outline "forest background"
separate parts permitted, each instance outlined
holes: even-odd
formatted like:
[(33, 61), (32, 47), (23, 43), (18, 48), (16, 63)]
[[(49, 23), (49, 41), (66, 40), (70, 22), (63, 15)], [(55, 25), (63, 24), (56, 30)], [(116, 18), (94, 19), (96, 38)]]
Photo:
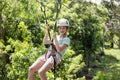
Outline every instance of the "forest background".
[[(85, 1), (87, 0), (62, 0), (61, 5), (63, 6), (62, 7), (60, 11), (58, 19), (63, 17), (69, 20), (70, 22), (70, 26), (68, 34), (68, 36), (71, 40), (71, 44), (62, 59), (62, 62), (58, 65), (56, 75), (57, 75), (56, 80), (119, 80), (120, 78), (120, 0), (109, 0), (111, 1), (102, 0), (101, 4), (97, 4), (90, 2)], [(31, 64), (41, 55), (45, 53), (47, 49), (43, 44), (42, 42), (45, 32), (45, 20), (43, 12), (41, 11), (41, 7), (40, 0), (0, 0), (0, 79), (3, 80), (25, 80), (27, 79), (28, 69)], [(42, 0), (42, 2), (44, 2), (46, 9), (47, 18), (49, 25), (51, 29), (50, 33), (52, 33), (55, 21), (56, 9), (56, 1), (58, 0)], [(53, 72), (49, 71), (47, 74), (49, 80), (53, 80), (54, 79)], [(37, 73), (36, 72), (35, 79), (35, 80), (39, 80)]]

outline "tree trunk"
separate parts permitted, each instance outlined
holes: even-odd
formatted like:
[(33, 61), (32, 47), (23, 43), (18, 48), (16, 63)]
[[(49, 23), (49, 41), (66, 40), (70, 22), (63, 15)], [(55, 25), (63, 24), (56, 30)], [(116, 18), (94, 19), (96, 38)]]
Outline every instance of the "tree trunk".
[(1, 25), (2, 23), (2, 17), (0, 13), (0, 39), (3, 39), (4, 38), (3, 31), (4, 33), (3, 28)]
[[(2, 53), (1, 58), (1, 59), (3, 63), (1, 65), (2, 72), (2, 76), (3, 80), (6, 80), (7, 78), (6, 65), (8, 63), (9, 59), (9, 55), (8, 55), (4, 53)], [(2, 39), (5, 43), (4, 38), (4, 30), (1, 24), (2, 24), (2, 17), (0, 13), (0, 39)]]
[(114, 48), (114, 42), (113, 37), (114, 39), (114, 33), (111, 33), (110, 36), (111, 36), (110, 47), (110, 48)]
[(119, 41), (117, 42), (119, 42), (118, 46), (120, 50), (120, 28), (118, 31), (119, 35), (118, 33)]
[(4, 37), (3, 33), (3, 29), (0, 25), (0, 39), (3, 39)]

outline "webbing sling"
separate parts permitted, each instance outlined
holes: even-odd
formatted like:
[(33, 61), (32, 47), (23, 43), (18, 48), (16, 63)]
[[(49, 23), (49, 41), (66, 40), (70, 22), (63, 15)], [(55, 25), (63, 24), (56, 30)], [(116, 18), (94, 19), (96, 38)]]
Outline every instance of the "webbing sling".
[(59, 15), (62, 4), (61, 0), (57, 0), (56, 4), (57, 2), (56, 6), (57, 5), (56, 11), (56, 15), (55, 20), (56, 20), (54, 26), (54, 32), (56, 32), (56, 26), (57, 28), (56, 24), (58, 19), (58, 15)]
[[(41, 2), (41, 11), (42, 11), (44, 15), (45, 23), (47, 25), (49, 25), (47, 19), (46, 14), (46, 10), (45, 6), (43, 2)], [(48, 31), (49, 39), (51, 40), (50, 32), (49, 28)]]

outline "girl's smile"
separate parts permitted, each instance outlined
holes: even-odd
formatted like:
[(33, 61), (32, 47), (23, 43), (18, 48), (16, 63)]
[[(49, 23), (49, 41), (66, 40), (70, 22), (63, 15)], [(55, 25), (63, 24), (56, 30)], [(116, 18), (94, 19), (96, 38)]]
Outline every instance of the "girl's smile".
[(65, 35), (67, 30), (67, 27), (65, 26), (60, 26), (58, 29), (58, 30), (60, 34), (61, 35)]

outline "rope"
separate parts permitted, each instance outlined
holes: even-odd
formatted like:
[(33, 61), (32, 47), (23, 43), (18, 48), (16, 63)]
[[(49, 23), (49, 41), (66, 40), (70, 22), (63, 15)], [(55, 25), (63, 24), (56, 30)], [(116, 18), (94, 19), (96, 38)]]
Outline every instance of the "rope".
[(61, 0), (57, 0), (56, 4), (57, 2), (56, 6), (57, 5), (56, 11), (56, 15), (55, 20), (56, 20), (54, 26), (54, 32), (56, 32), (56, 25), (58, 18), (58, 14), (59, 16), (60, 10), (62, 5)]
[[(41, 2), (41, 10), (44, 14), (45, 24), (49, 25), (47, 19), (46, 15), (46, 11), (45, 6), (43, 2)], [(50, 32), (49, 28), (48, 31), (49, 39), (51, 40)]]

